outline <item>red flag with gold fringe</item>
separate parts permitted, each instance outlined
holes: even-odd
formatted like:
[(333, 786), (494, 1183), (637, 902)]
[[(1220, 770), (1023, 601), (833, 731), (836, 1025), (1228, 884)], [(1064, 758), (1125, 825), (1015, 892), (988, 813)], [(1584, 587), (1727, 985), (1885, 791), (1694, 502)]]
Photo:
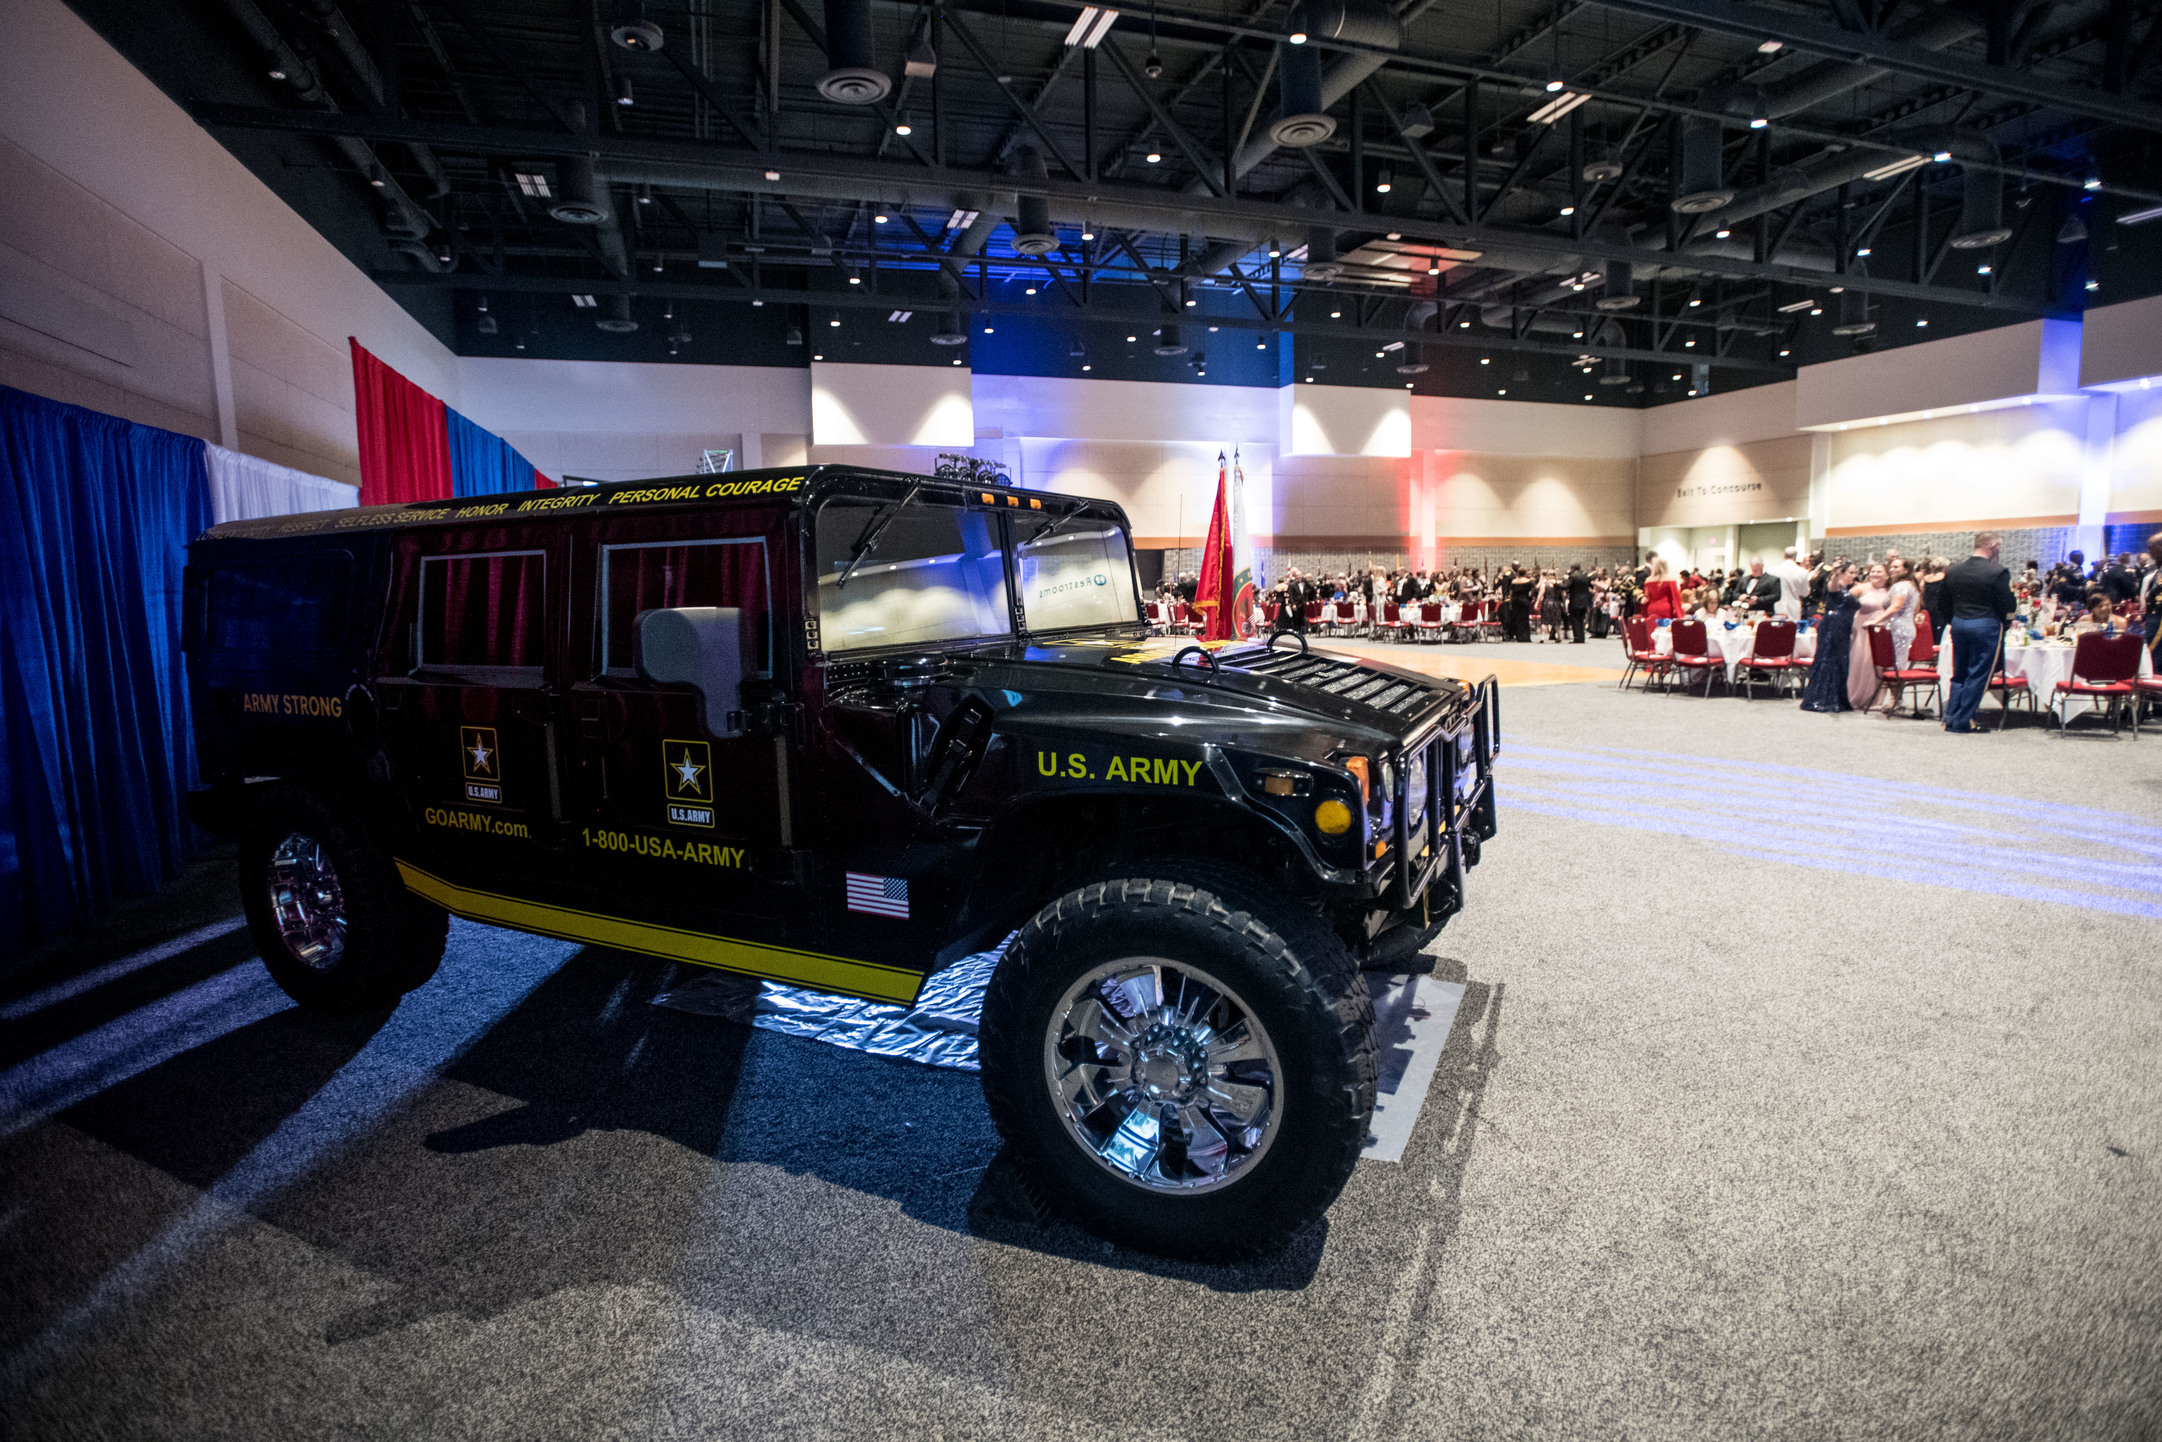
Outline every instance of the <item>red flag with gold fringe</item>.
[(1218, 483), (1211, 518), (1201, 557), (1194, 607), (1204, 616), (1202, 640), (1225, 641), (1235, 639), (1237, 632), (1234, 610), (1236, 590), (1234, 552), (1227, 510), (1226, 474), (1224, 460), (1220, 453)]

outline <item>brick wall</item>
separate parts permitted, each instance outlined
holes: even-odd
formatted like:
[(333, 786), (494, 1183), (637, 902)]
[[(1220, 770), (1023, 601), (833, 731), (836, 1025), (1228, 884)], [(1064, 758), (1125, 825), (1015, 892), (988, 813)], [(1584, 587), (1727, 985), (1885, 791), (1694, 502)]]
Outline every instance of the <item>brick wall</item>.
[[(1918, 533), (1893, 533), (1813, 539), (1812, 545), (1831, 557), (1843, 556), (1859, 562), (1873, 556), (1880, 558), (1895, 547), (1906, 557), (1933, 555), (1959, 560), (1972, 552), (1974, 531)], [(2017, 574), (2028, 560), (2035, 560), (2045, 569), (2063, 559), (2074, 546), (2074, 531), (2069, 526), (2003, 530), (2001, 561)]]

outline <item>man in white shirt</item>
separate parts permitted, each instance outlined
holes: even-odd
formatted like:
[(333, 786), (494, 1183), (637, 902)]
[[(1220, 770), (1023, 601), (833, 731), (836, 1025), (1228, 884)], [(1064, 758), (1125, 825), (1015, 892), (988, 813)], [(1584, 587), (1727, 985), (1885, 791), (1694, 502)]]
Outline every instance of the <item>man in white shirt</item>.
[(1776, 615), (1785, 619), (1799, 621), (1803, 613), (1803, 607), (1810, 585), (1810, 572), (1797, 563), (1795, 546), (1784, 548), (1782, 561), (1766, 569), (1768, 573), (1777, 577), (1781, 584), (1781, 598), (1775, 608)]

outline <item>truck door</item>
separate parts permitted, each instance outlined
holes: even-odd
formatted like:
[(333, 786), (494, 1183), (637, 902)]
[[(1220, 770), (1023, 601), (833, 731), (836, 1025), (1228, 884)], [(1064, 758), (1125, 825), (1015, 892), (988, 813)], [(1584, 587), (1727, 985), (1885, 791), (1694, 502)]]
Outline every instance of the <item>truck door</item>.
[(531, 891), (533, 882), (553, 872), (562, 806), (556, 769), (553, 681), (558, 672), (563, 560), (559, 526), (438, 528), (409, 534), (398, 542), (393, 617), (377, 681), (388, 747), (413, 805), (422, 864), (449, 880)]
[[(767, 691), (774, 667), (773, 538), (764, 533), (727, 534), (736, 516), (708, 514), (699, 517), (600, 517), (590, 533), (598, 543), (581, 556), (580, 593), (594, 597), (589, 650), (568, 693), (570, 850), (589, 882), (619, 898), (636, 897), (639, 913), (657, 919), (681, 911), (683, 924), (758, 940), (776, 940), (789, 912), (775, 883), (788, 839), (783, 809), (788, 739), (774, 734), (719, 735), (705, 725), (699, 695), (689, 687), (641, 680), (634, 666), (634, 622), (646, 610), (684, 607), (729, 607), (745, 612), (753, 653), (745, 658), (745, 691)], [(747, 513), (740, 525), (764, 525), (771, 513)], [(740, 706), (742, 698), (714, 698), (716, 711)]]

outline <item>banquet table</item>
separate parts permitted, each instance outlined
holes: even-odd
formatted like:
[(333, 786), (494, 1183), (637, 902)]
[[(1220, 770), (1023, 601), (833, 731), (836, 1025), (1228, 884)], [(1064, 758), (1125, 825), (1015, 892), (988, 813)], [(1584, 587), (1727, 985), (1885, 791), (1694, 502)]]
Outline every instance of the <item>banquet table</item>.
[[(2071, 680), (2075, 643), (2066, 640), (2047, 639), (2024, 645), (2007, 643), (2003, 649), (2005, 674), (2024, 676), (2038, 705), (2047, 709), (2057, 703), (2055, 685)], [(2067, 720), (2095, 709), (2098, 703), (2094, 698), (2069, 696), (2063, 698)], [(1939, 654), (1940, 681), (1949, 689), (1953, 668), (1951, 638), (1948, 632)], [(2143, 646), (2139, 675), (2147, 678), (2153, 674), (2151, 654)]]
[[(1730, 629), (1724, 622), (1704, 622), (1709, 654), (1718, 654), (1723, 661), (1726, 678), (1730, 686), (1735, 682), (1740, 665), (1750, 655), (1755, 629), (1745, 624), (1737, 624)], [(1815, 632), (1811, 630), (1797, 633), (1794, 658), (1804, 664), (1814, 658)], [(1654, 651), (1660, 654), (1672, 654), (1672, 627), (1660, 627), (1654, 631)]]

